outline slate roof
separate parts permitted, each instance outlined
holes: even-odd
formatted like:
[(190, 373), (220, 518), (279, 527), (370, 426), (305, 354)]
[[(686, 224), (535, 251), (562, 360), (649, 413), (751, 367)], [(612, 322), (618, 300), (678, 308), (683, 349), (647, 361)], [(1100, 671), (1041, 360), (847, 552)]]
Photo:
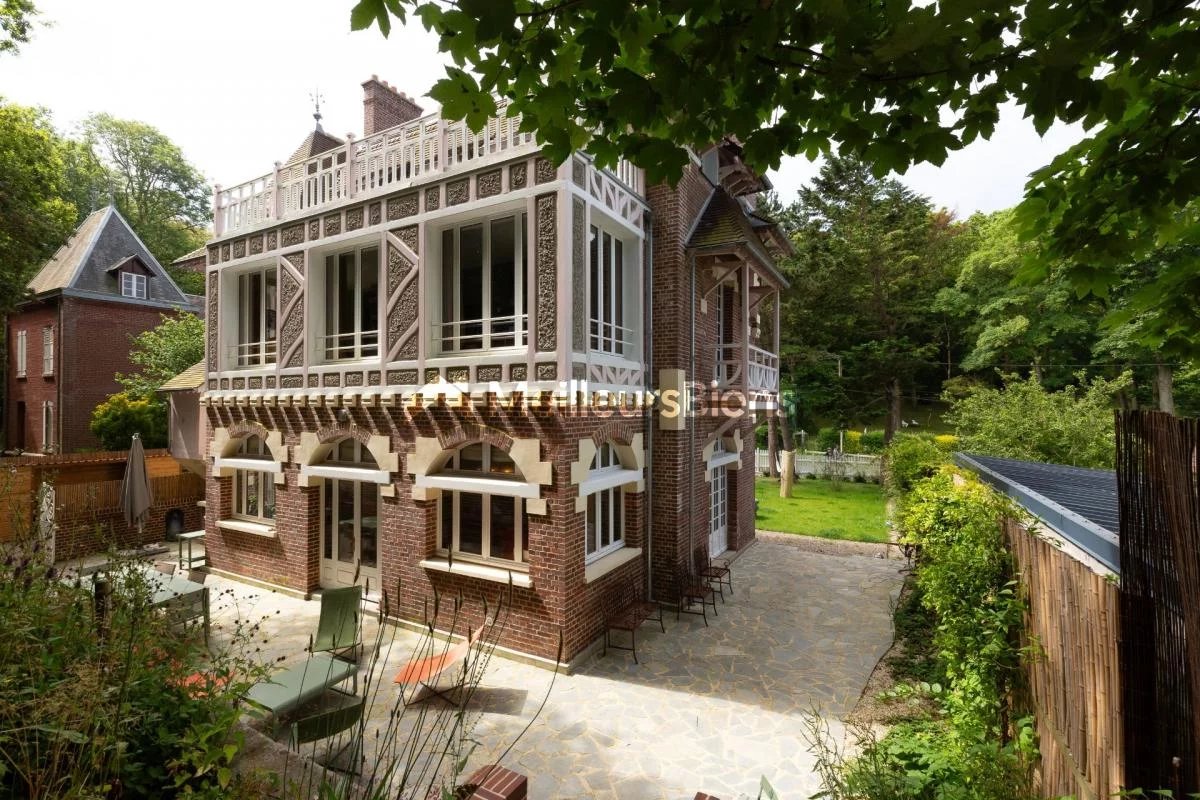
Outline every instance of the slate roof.
[(207, 257), (207, 245), (202, 245), (194, 250), (181, 256), (173, 261), (172, 265), (183, 263), (200, 257)]
[(159, 264), (115, 207), (109, 206), (89, 215), (65, 243), (30, 281), (27, 287), (37, 296), (66, 290), (76, 295), (100, 298), (111, 297), (129, 301), (121, 295), (119, 278), (114, 269), (135, 257), (152, 274), (153, 279), (148, 282), (148, 298), (136, 302), (163, 305), (193, 305)]
[(1119, 572), (1119, 511), (1116, 474), (1114, 470), (1092, 469), (970, 454), (958, 453), (955, 459), (978, 473), (982, 479), (1000, 489), (1074, 543), (1098, 559), (1115, 572)]
[(722, 246), (744, 245), (784, 287), (788, 284), (777, 271), (774, 260), (767, 250), (740, 203), (721, 188), (717, 188), (709, 200), (688, 242), (688, 247), (697, 249), (714, 248)]
[(319, 126), (310, 133), (300, 145), (284, 163), (289, 164), (300, 160), (304, 160), (344, 145), (344, 141), (328, 134)]
[(171, 391), (194, 390), (200, 389), (204, 384), (206, 373), (206, 363), (201, 361), (178, 374), (159, 387), (158, 391), (164, 392)]

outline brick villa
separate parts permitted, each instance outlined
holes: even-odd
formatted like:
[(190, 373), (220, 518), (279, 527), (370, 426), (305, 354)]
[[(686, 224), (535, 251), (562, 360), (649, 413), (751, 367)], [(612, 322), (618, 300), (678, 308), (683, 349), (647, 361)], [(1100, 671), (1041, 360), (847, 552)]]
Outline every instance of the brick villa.
[(738, 144), (726, 140), (697, 155), (676, 187), (644, 185), (642, 172), (627, 163), (601, 170), (582, 152), (556, 167), (514, 118), (496, 117), (479, 133), (422, 111), (412, 100), (374, 77), (364, 84), (364, 135), (338, 140), (317, 126), (292, 157), (260, 178), (215, 192), (215, 239), (208, 245), (206, 372), (201, 400), (208, 422), (206, 543), (210, 567), (302, 593), (357, 582), (388, 590), (396, 615), (419, 622), (432, 591), (493, 597), (512, 581), (515, 601), (504, 646), (552, 660), (562, 630), (564, 661), (573, 660), (602, 634), (601, 598), (619, 584), (635, 581), (668, 603), (699, 548), (717, 553), (744, 548), (755, 536), (753, 455), (755, 423), (775, 407), (778, 387), (778, 296), (784, 285), (772, 258), (788, 245), (772, 223), (752, 213), (754, 195), (769, 185), (742, 163)]
[(160, 325), (162, 315), (186, 311), (202, 313), (202, 299), (184, 294), (151, 254), (115, 207), (109, 206), (91, 213), (28, 283), (29, 296), (6, 318), (7, 364), (6, 448), (28, 452), (67, 453), (100, 446), (89, 427), (93, 409), (110, 395), (121, 390), (115, 374), (134, 371), (129, 358), (131, 337)]

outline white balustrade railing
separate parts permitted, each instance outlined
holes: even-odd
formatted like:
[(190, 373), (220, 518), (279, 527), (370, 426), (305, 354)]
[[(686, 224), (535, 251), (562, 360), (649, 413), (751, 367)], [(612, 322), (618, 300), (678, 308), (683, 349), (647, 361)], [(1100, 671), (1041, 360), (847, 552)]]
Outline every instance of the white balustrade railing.
[(743, 346), (739, 344), (717, 346), (714, 368), (714, 378), (720, 386), (740, 386), (750, 393), (760, 392), (777, 393), (779, 389), (779, 356), (752, 345), (748, 349), (748, 359), (745, 365), (745, 376), (743, 376)]
[(236, 368), (260, 367), (275, 364), (277, 356), (277, 340), (267, 340), (265, 341), (244, 343), (235, 345), (228, 348), (229, 362)]
[(617, 355), (623, 355), (632, 350), (633, 336), (633, 330), (610, 321), (590, 317), (590, 346), (592, 350)]
[(373, 358), (379, 356), (379, 331), (374, 329), (369, 331), (356, 331), (319, 337), (320, 346), (324, 354), (324, 361), (329, 362)]
[[(498, 103), (500, 114), (488, 120), (481, 131), (473, 132), (462, 121), (447, 121), (433, 114), (379, 132), (361, 140), (350, 139), (345, 145), (291, 165), (278, 165), (274, 172), (229, 188), (217, 187), (214, 197), (214, 233), (218, 236), (296, 217), (358, 197), (366, 197), (402, 188), (426, 175), (467, 170), (497, 156), (510, 156), (537, 150), (534, 134), (519, 131), (521, 118), (505, 116), (506, 102)], [(612, 174), (640, 195), (644, 190), (643, 171), (627, 161), (620, 161)]]

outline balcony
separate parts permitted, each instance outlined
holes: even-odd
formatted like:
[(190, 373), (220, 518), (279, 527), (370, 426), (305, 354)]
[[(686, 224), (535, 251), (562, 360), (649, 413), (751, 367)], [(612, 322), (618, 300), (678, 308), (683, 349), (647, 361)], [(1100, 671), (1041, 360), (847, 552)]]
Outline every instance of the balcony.
[(232, 368), (237, 369), (255, 368), (272, 366), (276, 363), (277, 353), (277, 343), (274, 339), (266, 341), (243, 343), (229, 347), (227, 352), (228, 362)]
[(753, 345), (747, 345), (744, 352), (742, 344), (720, 345), (716, 352), (714, 377), (719, 387), (740, 389), (747, 394), (751, 409), (774, 407), (777, 401), (780, 374), (778, 355)]
[[(228, 188), (217, 187), (214, 197), (214, 231), (216, 238), (277, 222), (302, 217), (356, 199), (364, 199), (395, 191), (437, 177), (483, 167), (487, 162), (533, 154), (539, 149), (533, 134), (519, 131), (521, 116), (506, 116), (507, 101), (498, 102), (499, 116), (489, 119), (481, 131), (472, 133), (464, 122), (443, 120), (435, 113), (377, 133), (361, 140), (350, 139), (345, 146), (292, 164), (279, 166), (272, 172)], [(643, 170), (623, 161), (610, 173), (639, 196), (644, 192)]]
[(326, 335), (319, 338), (320, 345), (325, 363), (347, 361), (354, 361), (379, 357), (379, 330), (368, 331), (356, 331)]
[(525, 347), (527, 343), (527, 314), (447, 322), (434, 325), (436, 339), (441, 340), (441, 351), (445, 354), (513, 347)]

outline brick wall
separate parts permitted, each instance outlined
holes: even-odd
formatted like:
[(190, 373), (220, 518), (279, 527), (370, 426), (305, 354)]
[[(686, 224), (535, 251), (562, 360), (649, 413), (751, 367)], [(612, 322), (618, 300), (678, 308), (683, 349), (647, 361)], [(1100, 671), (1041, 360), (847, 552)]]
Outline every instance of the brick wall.
[[(42, 303), (22, 308), (8, 316), (6, 337), (8, 353), (7, 397), (5, 415), (5, 445), (7, 449), (20, 448), (27, 452), (45, 452), (47, 444), (43, 439), (42, 421), (43, 403), (52, 402), (55, 408), (55, 427), (58, 423), (59, 411), (58, 384), (61, 353), (55, 352), (54, 375), (46, 376), (43, 369), (43, 331), (48, 326), (54, 329), (57, 351), (59, 321), (57, 305), (53, 303)], [(19, 331), (26, 331), (26, 377), (16, 377), (18, 337)], [(22, 403), (25, 412), (21, 416)]]
[[(542, 443), (541, 459), (552, 462), (553, 485), (541, 489), (548, 506), (546, 515), (528, 515), (529, 544), (527, 560), (533, 588), (515, 588), (501, 644), (550, 659), (556, 655), (560, 628), (563, 636), (563, 657), (570, 660), (602, 633), (601, 598), (615, 582), (632, 579), (644, 580), (644, 563), (635, 559), (590, 584), (584, 582), (584, 514), (574, 510), (577, 487), (570, 486), (570, 466), (578, 457), (578, 440), (589, 437), (627, 442), (645, 427), (641, 417), (617, 421), (601, 415), (569, 416), (558, 413), (526, 413), (495, 407), (491, 409), (351, 409), (352, 424), (361, 431), (389, 437), (402, 465), (395, 478), (396, 497), (381, 499), (379, 543), (381, 581), (395, 615), (422, 622), (436, 592), (449, 601), (461, 594), (467, 604), (464, 624), (479, 624), (484, 597), (492, 609), (508, 586), (490, 581), (423, 569), (418, 562), (435, 555), (438, 541), (437, 500), (412, 500), (412, 477), (404, 470), (416, 436), (458, 441), (482, 425), (496, 438), (538, 438)], [(276, 486), (277, 509), (276, 538), (224, 530), (216, 522), (232, 513), (232, 478), (210, 478), (207, 484), (206, 547), (211, 566), (307, 592), (320, 587), (320, 514), (319, 487), (298, 487), (299, 465), (285, 467), (286, 486)], [(245, 419), (282, 432), (285, 445), (298, 446), (301, 433), (336, 424), (335, 409), (229, 408), (207, 408), (211, 425), (227, 427)], [(628, 547), (643, 547), (643, 494), (625, 493), (625, 537)], [(439, 623), (449, 625), (449, 617), (444, 613)]]
[(89, 429), (91, 414), (97, 405), (121, 388), (114, 378), (117, 373), (133, 371), (129, 356), (133, 337), (160, 324), (163, 310), (129, 303), (94, 301), (68, 297), (63, 299), (62, 331), (60, 348), (61, 358), (60, 440), (63, 452), (99, 447), (99, 443)]

